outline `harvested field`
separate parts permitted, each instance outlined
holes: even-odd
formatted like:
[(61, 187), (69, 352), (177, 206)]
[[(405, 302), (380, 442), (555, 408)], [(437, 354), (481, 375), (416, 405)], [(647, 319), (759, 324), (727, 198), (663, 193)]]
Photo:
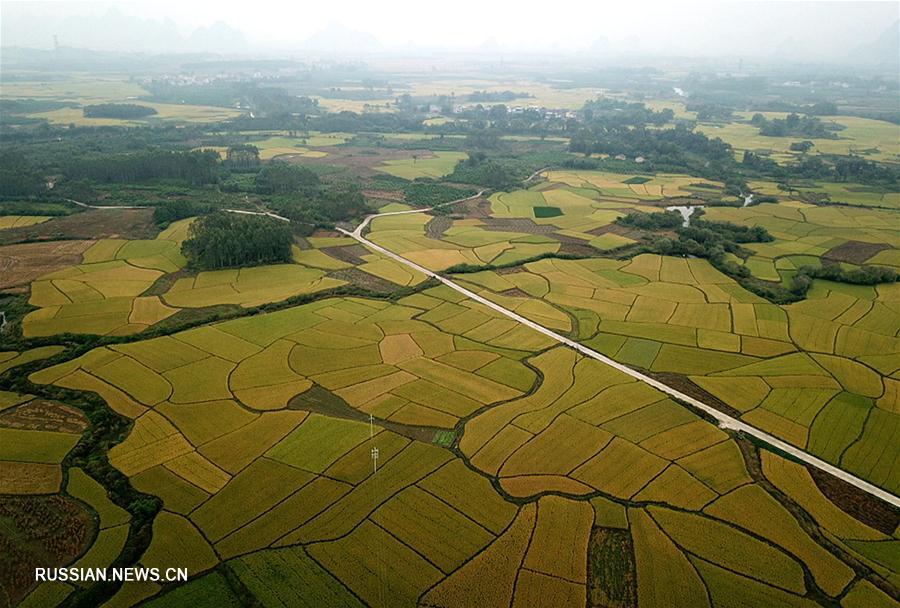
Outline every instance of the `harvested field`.
[(892, 249), (891, 246), (885, 243), (875, 243), (855, 241), (849, 240), (829, 250), (822, 254), (822, 258), (842, 262), (847, 262), (855, 264), (862, 264), (877, 254), (878, 252)]
[(26, 243), (14, 245), (8, 245), (0, 247), (0, 289), (29, 284), (38, 277), (81, 262), (83, 252), (95, 243), (91, 240), (69, 240), (41, 243)]
[(157, 231), (152, 220), (152, 208), (146, 209), (95, 209), (56, 218), (36, 225), (9, 229), (0, 232), (0, 244), (10, 244), (32, 239), (39, 240), (116, 238), (141, 239), (153, 239)]
[(0, 412), (0, 426), (10, 428), (61, 432), (65, 433), (80, 434), (88, 428), (89, 422), (81, 410), (58, 402), (39, 399), (35, 399), (14, 407)]
[(0, 592), (13, 603), (17, 603), (35, 586), (34, 567), (50, 567), (68, 565), (86, 549), (96, 531), (96, 527), (88, 511), (75, 500), (60, 496), (2, 496), (0, 500), (0, 517), (5, 523), (0, 529)]

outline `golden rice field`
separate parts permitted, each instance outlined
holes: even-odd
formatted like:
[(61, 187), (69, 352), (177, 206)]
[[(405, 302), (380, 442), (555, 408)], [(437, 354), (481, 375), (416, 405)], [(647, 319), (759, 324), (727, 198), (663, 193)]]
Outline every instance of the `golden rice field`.
[(758, 278), (777, 282), (791, 277), (798, 268), (804, 265), (819, 266), (822, 255), (833, 256), (839, 261), (859, 264), (864, 263), (900, 267), (900, 232), (895, 228), (900, 218), (895, 210), (868, 208), (853, 206), (818, 206), (795, 200), (787, 200), (779, 203), (766, 203), (744, 208), (712, 207), (705, 209), (705, 218), (714, 221), (726, 221), (743, 225), (764, 227), (776, 240), (766, 243), (751, 243), (743, 246), (752, 253), (743, 264)]
[[(472, 607), (487, 606), (891, 606), (900, 582), (900, 517), (855, 511), (802, 466), (736, 438), (655, 389), (441, 286), (393, 300), (335, 296), (148, 339), (132, 338), (29, 373), (30, 382), (97, 394), (132, 425), (107, 459), (137, 490), (162, 500), (140, 566), (189, 568), (187, 584), (125, 583), (107, 606), (240, 606), (249, 593), (264, 606)], [(570, 336), (623, 363), (685, 383), (747, 422), (897, 494), (900, 452), (893, 439), (900, 430), (900, 291), (895, 284), (863, 287), (816, 281), (806, 301), (779, 307), (748, 292), (704, 261), (644, 254), (633, 258), (541, 259), (510, 269), (456, 274), (454, 280), (529, 319)], [(150, 241), (99, 240), (86, 251), (82, 263), (39, 278), (32, 286), (25, 337), (77, 331), (114, 335), (138, 332), (183, 309), (230, 305), (248, 308), (345, 285), (353, 272), (401, 287), (419, 287), (427, 277), (334, 232), (299, 239), (290, 264), (178, 275), (145, 296), (158, 279), (185, 267), (179, 251), (188, 224), (182, 221)], [(517, 263), (579, 242), (604, 252), (634, 243), (607, 227), (624, 212), (658, 210), (646, 203), (722, 187), (687, 176), (641, 177), (590, 172), (550, 172), (550, 181), (517, 192), (497, 194), (464, 219), (414, 214), (374, 218), (368, 239), (428, 268)], [(96, 536), (74, 565), (108, 567), (125, 548), (133, 521), (90, 474), (65, 460), (86, 427), (63, 425), (73, 413), (61, 410), (59, 428), (28, 428), (28, 408), (45, 407), (30, 395), (0, 391), (0, 494), (70, 496), (88, 507), (96, 521)], [(708, 208), (708, 218), (767, 227), (777, 241), (746, 247), (779, 272), (852, 241), (888, 244), (870, 257), (893, 260), (889, 209), (821, 206), (791, 200), (745, 208)], [(56, 606), (77, 590), (73, 584), (47, 583), (33, 590), (22, 606)], [(53, 346), (0, 352), (0, 372), (62, 353)], [(277, 150), (282, 134), (264, 134)]]
[[(0, 495), (32, 495), (53, 494), (60, 491), (63, 478), (62, 462), (81, 437), (81, 433), (86, 427), (78, 411), (63, 405), (38, 400), (32, 395), (0, 391)], [(33, 424), (33, 418), (37, 416), (28, 412), (40, 413), (46, 422), (40, 426)], [(67, 425), (55, 424), (68, 417), (77, 422)]]
[(24, 227), (39, 224), (52, 219), (50, 216), (32, 216), (10, 215), (0, 215), (0, 230), (4, 229)]
[[(80, 333), (110, 335), (128, 335), (140, 332), (185, 309), (232, 305), (248, 308), (347, 285), (347, 281), (325, 275), (331, 271), (353, 267), (321, 250), (351, 244), (327, 236), (315, 244), (320, 247), (306, 250), (295, 249), (295, 263), (214, 271), (205, 271), (175, 279), (167, 289), (158, 295), (145, 294), (164, 275), (182, 270), (185, 264), (180, 248), (190, 220), (173, 223), (154, 240), (102, 239), (85, 250), (82, 263), (40, 277), (32, 283), (29, 304), (38, 307), (23, 318), (23, 332), (26, 337), (47, 336), (63, 333)], [(360, 266), (361, 270), (401, 285), (415, 284), (425, 278), (412, 276), (402, 267), (380, 255), (366, 252)]]
[[(596, 361), (585, 358), (444, 287), (434, 287), (392, 303), (360, 298), (326, 299), (297, 307), (196, 328), (165, 337), (94, 349), (76, 359), (31, 373), (31, 381), (99, 393), (115, 411), (135, 421), (129, 435), (109, 452), (110, 461), (138, 490), (159, 496), (164, 502), (140, 565), (163, 567), (175, 558), (192, 573), (187, 585), (125, 584), (113, 599), (113, 605), (239, 605), (235, 590), (216, 568), (224, 562), (243, 588), (265, 605), (428, 606), (584, 606), (596, 590), (619, 598), (633, 592), (639, 605), (725, 606), (737, 591), (760, 605), (813, 605), (813, 598), (830, 598), (844, 606), (890, 604), (883, 588), (898, 577), (891, 553), (898, 532), (878, 529), (846, 514), (820, 492), (805, 468), (766, 452), (756, 473), (747, 461), (748, 453), (732, 437), (650, 387)], [(666, 287), (682, 296), (731, 289), (701, 265), (665, 269)], [(614, 555), (635, 587), (623, 591), (595, 572), (594, 538), (618, 534), (627, 539)], [(100, 513), (101, 533), (128, 524), (121, 511), (104, 502), (90, 479), (70, 469), (68, 487)], [(609, 291), (640, 290), (647, 280), (633, 269), (603, 268)], [(598, 269), (563, 270), (546, 281), (554, 292), (565, 274), (586, 282)], [(453, 428), (455, 452), (428, 442), (431, 431)], [(378, 471), (373, 473), (372, 448), (379, 448)], [(537, 274), (531, 269), (500, 278)], [(641, 258), (643, 271), (655, 262)]]
[[(900, 289), (894, 284), (856, 290), (821, 281), (805, 301), (785, 306), (774, 305), (750, 293), (702, 260), (643, 255), (625, 261), (605, 259), (575, 260), (543, 260), (526, 264), (521, 272), (501, 275), (490, 271), (457, 275), (457, 279), (504, 306), (548, 327), (547, 313), (532, 306), (537, 299), (574, 319), (570, 331), (586, 344), (626, 364), (656, 372), (682, 374), (739, 413), (744, 420), (890, 490), (900, 491), (899, 452), (890, 437), (900, 426), (900, 312), (897, 307)], [(516, 288), (516, 295), (503, 295)]]
[[(846, 128), (836, 132), (837, 139), (802, 138), (797, 136), (773, 137), (759, 135), (759, 129), (748, 123), (730, 122), (726, 124), (712, 124), (700, 123), (696, 129), (711, 138), (717, 137), (732, 145), (738, 154), (742, 154), (744, 150), (772, 153), (774, 158), (783, 161), (793, 161), (797, 155), (789, 150), (790, 144), (801, 139), (808, 139), (814, 143), (814, 151), (824, 154), (862, 154), (870, 160), (895, 162), (900, 160), (900, 126), (884, 121), (847, 116), (826, 117), (825, 122), (834, 121)], [(743, 117), (748, 120), (754, 113), (744, 113)]]
[(661, 174), (642, 176), (636, 176), (598, 171), (554, 171), (545, 174), (549, 182), (563, 184), (578, 189), (592, 190), (603, 196), (630, 198), (645, 200), (658, 200), (663, 198), (691, 196), (697, 189), (715, 190), (723, 188), (723, 184), (686, 175), (672, 174)]
[(436, 179), (452, 173), (457, 163), (467, 157), (467, 153), (447, 151), (435, 151), (428, 157), (386, 160), (375, 169), (394, 176), (412, 180), (420, 177)]

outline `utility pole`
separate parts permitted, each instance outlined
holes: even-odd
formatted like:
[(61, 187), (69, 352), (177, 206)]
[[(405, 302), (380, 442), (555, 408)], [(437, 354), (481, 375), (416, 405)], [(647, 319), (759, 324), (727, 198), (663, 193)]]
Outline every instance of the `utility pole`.
[(379, 455), (379, 451), (377, 447), (373, 447), (371, 451), (371, 453), (373, 461), (373, 474), (378, 472), (377, 471), (377, 462)]
[(373, 425), (374, 421), (374, 415), (370, 413), (369, 417), (370, 435), (370, 440), (374, 435), (374, 429)]

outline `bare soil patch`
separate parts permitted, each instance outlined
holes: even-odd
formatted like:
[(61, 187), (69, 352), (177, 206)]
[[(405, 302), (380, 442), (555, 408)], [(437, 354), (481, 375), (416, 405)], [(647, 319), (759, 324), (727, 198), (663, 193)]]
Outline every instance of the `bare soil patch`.
[(362, 194), (367, 198), (392, 201), (397, 202), (405, 202), (405, 196), (404, 192), (400, 191), (376, 190), (374, 189), (362, 189)]
[(342, 261), (356, 265), (366, 263), (362, 256), (370, 253), (364, 246), (357, 244), (337, 247), (328, 247), (320, 249), (325, 254)]
[(890, 245), (883, 243), (869, 243), (857, 241), (847, 241), (847, 242), (833, 248), (826, 252), (823, 256), (823, 258), (840, 262), (847, 262), (857, 264), (861, 264), (872, 257), (879, 252), (886, 249), (891, 249)]
[(0, 521), (5, 522), (0, 528), (0, 595), (9, 598), (10, 604), (15, 606), (36, 584), (34, 572), (36, 567), (57, 567), (72, 563), (85, 549), (94, 536), (96, 525), (87, 509), (74, 499), (57, 495), (49, 496), (0, 496)]
[(552, 234), (558, 229), (554, 226), (550, 225), (542, 225), (536, 224), (533, 220), (526, 218), (485, 218), (483, 229), (490, 231), (498, 231), (519, 232), (529, 234)]
[(355, 268), (349, 268), (335, 271), (328, 274), (331, 277), (344, 280), (359, 287), (379, 293), (388, 294), (397, 290), (398, 286), (384, 279)]
[(338, 238), (343, 236), (339, 231), (320, 229), (316, 229), (310, 236), (314, 238)]
[(56, 218), (37, 225), (0, 231), (0, 244), (8, 244), (34, 240), (91, 239), (106, 238), (153, 239), (158, 232), (152, 220), (153, 209), (93, 209), (68, 216)]
[(892, 535), (900, 522), (900, 509), (897, 509), (848, 483), (811, 466), (806, 466), (817, 486), (829, 500), (848, 514), (860, 521), (888, 535)]
[(462, 214), (465, 219), (491, 219), (491, 205), (490, 200), (483, 198), (472, 199), (452, 205), (453, 212)]
[(0, 426), (12, 428), (63, 432), (80, 434), (88, 428), (90, 423), (84, 414), (76, 408), (58, 402), (40, 399), (35, 399), (0, 413)]
[(528, 298), (529, 296), (528, 294), (519, 288), (511, 288), (498, 293), (501, 295), (509, 297)]
[(653, 372), (644, 370), (643, 373), (678, 390), (683, 393), (698, 400), (714, 407), (718, 410), (735, 418), (740, 418), (741, 412), (728, 405), (684, 376), (679, 374), (668, 372)]
[[(313, 412), (329, 416), (365, 422), (369, 422), (369, 415), (352, 407), (343, 399), (319, 385), (314, 384), (311, 388), (303, 393), (292, 398), (288, 403), (288, 408), (293, 409)], [(422, 427), (397, 423), (385, 420), (378, 420), (377, 425), (414, 440), (431, 443), (439, 429), (432, 427)]]
[(404, 159), (410, 158), (414, 153), (419, 159), (434, 158), (434, 153), (429, 150), (413, 150), (374, 148), (367, 148), (348, 146), (335, 146), (320, 149), (328, 155), (317, 159), (298, 155), (279, 159), (293, 164), (306, 165), (337, 165), (345, 167), (354, 175), (360, 177), (369, 177), (382, 173), (374, 169), (387, 160)]
[(426, 236), (432, 239), (441, 240), (446, 230), (452, 226), (453, 220), (448, 216), (433, 216), (425, 226)]
[(495, 272), (500, 275), (505, 275), (518, 273), (527, 271), (523, 266), (519, 265), (520, 266), (515, 266), (497, 269)]
[(81, 262), (83, 252), (93, 244), (93, 240), (71, 240), (34, 243), (25, 243), (0, 247), (0, 289), (23, 285), (27, 285), (40, 276)]
[(580, 242), (566, 242), (562, 244), (558, 252), (561, 254), (583, 257), (599, 256), (599, 251), (588, 244), (582, 241)]

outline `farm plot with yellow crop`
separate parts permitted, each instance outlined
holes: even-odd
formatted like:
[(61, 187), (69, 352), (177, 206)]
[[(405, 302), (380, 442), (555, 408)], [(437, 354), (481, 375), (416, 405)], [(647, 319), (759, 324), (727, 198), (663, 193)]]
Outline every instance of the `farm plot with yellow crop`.
[[(29, 303), (38, 307), (23, 319), (23, 331), (26, 337), (53, 335), (61, 333), (85, 333), (109, 335), (128, 335), (137, 333), (168, 318), (182, 309), (229, 305), (251, 307), (347, 285), (347, 281), (326, 275), (331, 271), (349, 268), (354, 266), (319, 249), (295, 250), (296, 263), (201, 272), (176, 279), (162, 294), (145, 295), (163, 275), (181, 270), (186, 263), (180, 249), (190, 219), (172, 224), (154, 240), (134, 240), (106, 239), (98, 241), (84, 253), (83, 263), (41, 277), (32, 283)], [(362, 265), (394, 269), (394, 273), (401, 273), (404, 286), (414, 280), (399, 266), (395, 268), (382, 255), (366, 254), (370, 261)], [(318, 244), (325, 249), (333, 245), (327, 242)]]
[(467, 153), (448, 151), (434, 151), (430, 156), (402, 159), (388, 160), (376, 168), (381, 171), (397, 177), (411, 180), (421, 177), (436, 179), (452, 173), (457, 163), (467, 157)]
[(179, 231), (173, 229), (162, 233), (156, 240), (132, 241), (117, 239), (101, 239), (84, 252), (82, 263), (43, 276), (32, 283), (29, 303), (39, 308), (24, 317), (22, 330), (26, 336), (41, 336), (67, 332), (126, 335), (137, 332), (177, 312), (161, 302), (157, 296), (138, 297), (166, 273), (178, 271), (186, 263), (180, 252)]
[[(797, 601), (809, 592), (837, 598), (854, 584), (852, 570), (756, 482), (735, 439), (655, 390), (605, 365), (558, 346), (441, 286), (390, 303), (358, 298), (326, 299), (302, 306), (201, 327), (159, 338), (95, 349), (77, 359), (32, 373), (31, 381), (96, 391), (135, 423), (129, 435), (109, 452), (110, 461), (141, 491), (162, 497), (163, 505), (140, 565), (163, 566), (172, 555), (191, 571), (192, 581), (172, 589), (124, 587), (117, 598), (124, 605), (158, 593), (160, 603), (209, 589), (213, 597), (233, 597), (229, 585), (214, 577), (223, 560), (251, 593), (279, 605), (302, 602), (381, 606), (533, 605), (544, 602), (582, 606), (588, 598), (593, 530), (614, 520), (634, 545), (637, 597), (647, 604), (666, 589), (678, 564), (673, 597), (707, 597), (704, 590), (749, 589), (762, 596)], [(874, 555), (867, 547), (855, 547), (853, 539), (882, 540), (881, 533), (860, 522), (854, 525), (812, 497), (805, 502), (855, 553)], [(69, 486), (92, 503), (112, 530), (123, 515), (101, 498), (92, 484), (76, 472)], [(427, 443), (415, 429), (455, 428), (458, 453)], [(693, 270), (643, 261), (643, 266), (685, 281)], [(765, 459), (767, 475), (793, 493), (803, 479), (774, 473)], [(872, 556), (862, 566), (875, 577), (892, 575)], [(616, 270), (606, 276), (629, 285), (645, 285)], [(295, 589), (282, 593), (273, 579), (298, 581)], [(839, 363), (827, 361), (838, 376), (849, 375)], [(692, 312), (684, 322), (709, 323)], [(738, 547), (734, 556), (719, 547)], [(589, 270), (576, 275), (587, 283)], [(548, 277), (549, 295), (557, 282)]]
[(730, 222), (748, 226), (763, 226), (774, 238), (773, 242), (744, 244), (750, 255), (743, 263), (758, 278), (777, 282), (788, 280), (803, 266), (820, 266), (823, 258), (839, 262), (849, 269), (862, 264), (897, 266), (900, 237), (894, 227), (900, 219), (896, 210), (840, 206), (817, 206), (797, 200), (790, 199), (777, 203), (766, 203), (744, 208), (711, 207), (706, 209), (705, 219)]
[[(505, 274), (486, 272), (456, 275), (456, 279), (489, 298), (545, 326), (574, 333), (592, 347), (628, 365), (657, 372), (682, 375), (735, 410), (750, 423), (887, 488), (897, 490), (896, 451), (888, 437), (900, 420), (894, 377), (900, 360), (900, 314), (896, 309), (897, 289), (889, 284), (847, 293), (836, 284), (818, 280), (807, 300), (786, 306), (773, 305), (750, 293), (702, 260), (641, 255), (629, 261), (548, 259), (523, 265), (524, 272)], [(549, 315), (525, 304), (537, 297), (554, 310), (565, 311), (578, 327), (548, 323)], [(542, 287), (529, 293), (508, 294), (518, 283)], [(511, 451), (524, 437), (505, 432)]]

